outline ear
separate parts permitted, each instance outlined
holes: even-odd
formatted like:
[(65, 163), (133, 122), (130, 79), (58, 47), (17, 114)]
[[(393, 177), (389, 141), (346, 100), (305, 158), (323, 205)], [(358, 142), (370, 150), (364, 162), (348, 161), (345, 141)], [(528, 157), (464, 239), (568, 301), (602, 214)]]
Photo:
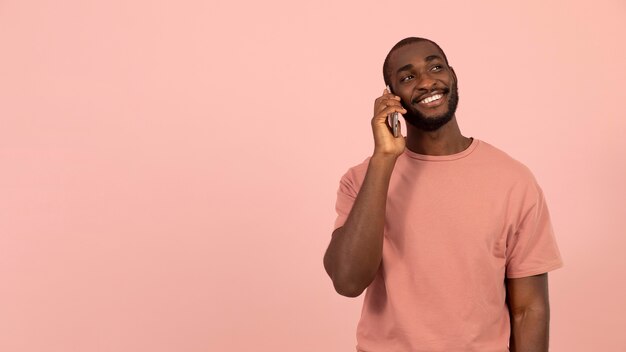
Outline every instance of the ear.
[(456, 74), (452, 66), (449, 66), (450, 69), (453, 75), (455, 83), (458, 83)]

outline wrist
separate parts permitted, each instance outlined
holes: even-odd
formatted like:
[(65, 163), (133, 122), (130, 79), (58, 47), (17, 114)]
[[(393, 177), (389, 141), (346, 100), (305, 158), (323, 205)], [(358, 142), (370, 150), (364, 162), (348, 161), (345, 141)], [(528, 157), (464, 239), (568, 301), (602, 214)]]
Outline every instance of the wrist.
[(387, 164), (394, 165), (399, 155), (392, 154), (388, 153), (377, 152), (375, 151), (371, 157), (370, 162), (371, 163)]

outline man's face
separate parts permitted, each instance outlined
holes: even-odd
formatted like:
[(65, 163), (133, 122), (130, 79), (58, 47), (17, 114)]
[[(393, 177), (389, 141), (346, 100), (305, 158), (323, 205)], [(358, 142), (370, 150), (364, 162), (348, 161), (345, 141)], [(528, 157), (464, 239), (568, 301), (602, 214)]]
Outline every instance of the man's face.
[(391, 86), (394, 94), (400, 96), (407, 113), (403, 114), (407, 123), (425, 131), (434, 131), (449, 122), (454, 116), (458, 102), (457, 80), (454, 71), (446, 63), (443, 55), (436, 46), (429, 42), (425, 41), (410, 44), (400, 48), (393, 52), (389, 59)]

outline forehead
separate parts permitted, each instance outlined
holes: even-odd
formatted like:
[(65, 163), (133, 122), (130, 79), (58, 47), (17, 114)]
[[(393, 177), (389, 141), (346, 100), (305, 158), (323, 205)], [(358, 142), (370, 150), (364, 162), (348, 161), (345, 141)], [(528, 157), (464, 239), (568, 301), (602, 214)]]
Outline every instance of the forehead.
[(424, 63), (426, 58), (433, 55), (437, 55), (443, 59), (443, 54), (433, 43), (426, 41), (412, 43), (397, 49), (392, 53), (389, 59), (390, 70), (393, 72), (398, 68), (407, 64), (413, 64), (415, 65)]

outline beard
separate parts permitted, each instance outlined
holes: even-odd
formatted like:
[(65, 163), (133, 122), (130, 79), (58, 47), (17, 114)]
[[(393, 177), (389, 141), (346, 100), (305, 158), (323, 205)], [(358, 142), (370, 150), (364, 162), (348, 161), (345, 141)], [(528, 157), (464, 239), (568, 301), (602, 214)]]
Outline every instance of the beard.
[(443, 95), (448, 97), (448, 110), (439, 116), (427, 117), (417, 110), (412, 104), (407, 106), (403, 102), (403, 105), (408, 112), (402, 115), (407, 123), (415, 127), (424, 131), (434, 131), (440, 128), (449, 122), (453, 118), (457, 108), (458, 102), (458, 90), (456, 82), (454, 82), (450, 89), (445, 89)]

